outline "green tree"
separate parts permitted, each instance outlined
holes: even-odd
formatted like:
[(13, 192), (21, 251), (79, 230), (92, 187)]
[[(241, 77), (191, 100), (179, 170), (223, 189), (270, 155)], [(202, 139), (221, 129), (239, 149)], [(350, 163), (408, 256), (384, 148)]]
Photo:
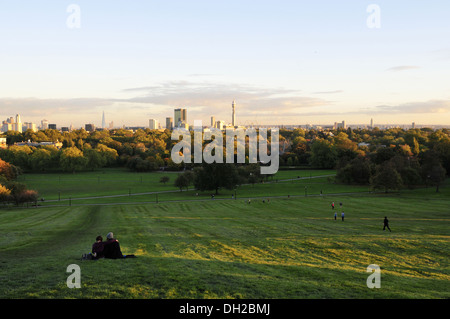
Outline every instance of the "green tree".
[(239, 177), (238, 172), (234, 164), (226, 163), (212, 163), (210, 164), (204, 164), (200, 167), (195, 168), (194, 171), (195, 176), (194, 181), (194, 185), (197, 189), (201, 191), (210, 190), (214, 190), (216, 195), (217, 195), (220, 188), (233, 189), (239, 182)]
[(166, 183), (170, 181), (170, 178), (167, 176), (162, 176), (160, 179), (160, 183), (166, 184)]
[(439, 188), (441, 183), (445, 180), (446, 172), (445, 168), (443, 167), (441, 163), (437, 152), (431, 150), (426, 152), (424, 157), (424, 161), (422, 165), (422, 175), (427, 184), (430, 183), (436, 187), (436, 192), (439, 192)]
[(337, 153), (335, 148), (333, 144), (329, 141), (322, 139), (316, 139), (311, 146), (311, 155), (310, 162), (313, 167), (330, 169), (335, 168), (337, 160)]
[(83, 152), (83, 154), (86, 159), (86, 166), (92, 170), (94, 170), (102, 167), (106, 165), (106, 160), (101, 154), (98, 150), (90, 148), (85, 148)]
[(370, 179), (372, 175), (372, 165), (368, 159), (361, 157), (357, 157), (342, 167), (338, 168), (336, 177), (337, 181), (348, 184), (356, 183), (361, 185), (365, 185), (370, 183)]
[(371, 185), (373, 189), (384, 189), (386, 193), (390, 190), (397, 190), (401, 188), (403, 183), (401, 177), (401, 176), (398, 172), (390, 162), (385, 162), (377, 166), (375, 174), (371, 179)]
[(64, 149), (63, 150), (60, 159), (60, 167), (65, 171), (72, 172), (74, 173), (83, 169), (86, 168), (87, 162), (87, 158), (84, 157), (83, 152), (76, 147), (72, 147)]
[(31, 168), (35, 171), (44, 171), (51, 166), (52, 159), (52, 155), (50, 151), (46, 149), (40, 148), (34, 151), (29, 158), (29, 163)]
[(183, 188), (184, 188), (188, 189), (190, 182), (189, 178), (186, 174), (182, 173), (180, 175), (179, 173), (177, 177), (175, 180), (174, 185), (180, 189), (181, 192)]
[(107, 146), (103, 144), (98, 144), (96, 148), (97, 151), (100, 152), (100, 153), (103, 158), (105, 162), (105, 165), (110, 166), (111, 166), (117, 163), (118, 155), (118, 154), (117, 150), (114, 149)]

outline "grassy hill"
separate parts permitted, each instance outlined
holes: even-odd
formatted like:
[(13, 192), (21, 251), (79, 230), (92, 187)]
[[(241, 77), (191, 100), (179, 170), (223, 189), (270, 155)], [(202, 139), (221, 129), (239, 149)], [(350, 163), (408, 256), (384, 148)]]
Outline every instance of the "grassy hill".
[[(295, 180), (275, 183), (242, 186), (237, 189), (238, 199), (231, 199), (231, 191), (223, 191), (220, 197), (212, 201), (207, 193), (196, 195), (194, 191), (162, 194), (160, 202), (138, 203), (139, 196), (129, 196), (119, 205), (107, 198), (73, 201), (71, 206), (65, 205), (31, 208), (10, 208), (0, 210), (0, 298), (7, 298), (449, 298), (448, 282), (450, 278), (449, 255), (449, 215), (448, 184), (439, 195), (432, 189), (423, 189), (393, 194), (367, 194), (367, 188), (337, 185), (324, 178), (296, 179), (296, 172), (291, 172)], [(136, 259), (80, 261), (81, 254), (88, 252), (97, 235), (105, 235), (112, 230), (120, 242), (123, 253), (139, 255)], [(95, 173), (64, 175), (62, 179), (71, 179), (73, 197), (96, 196), (119, 192), (119, 183), (105, 182), (106, 191)], [(22, 177), (30, 188), (42, 186), (41, 193), (50, 198), (59, 176), (26, 175)], [(381, 267), (381, 289), (368, 289), (366, 267), (374, 263)], [(81, 289), (68, 289), (66, 267), (77, 263), (81, 268)], [(169, 190), (172, 186), (159, 184), (159, 173), (143, 175), (142, 183), (147, 186), (136, 191)], [(346, 221), (334, 220), (330, 202), (342, 203)], [(388, 216), (392, 232), (382, 230), (384, 216)], [(116, 174), (126, 176), (125, 172), (107, 172), (104, 177)], [(141, 184), (140, 176), (129, 183)], [(309, 188), (305, 198), (304, 186)]]

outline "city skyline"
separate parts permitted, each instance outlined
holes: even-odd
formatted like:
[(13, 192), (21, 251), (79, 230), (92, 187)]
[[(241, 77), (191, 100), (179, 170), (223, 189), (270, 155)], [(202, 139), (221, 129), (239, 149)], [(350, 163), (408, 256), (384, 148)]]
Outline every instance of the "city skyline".
[[(192, 125), (187, 122), (187, 109), (178, 108), (173, 110), (175, 117), (165, 117), (165, 125), (163, 125), (164, 121), (157, 119), (148, 119), (148, 125), (140, 126), (126, 125), (120, 126), (114, 126), (114, 122), (109, 122), (106, 128), (106, 118), (104, 110), (102, 113), (102, 124), (99, 128), (93, 121), (77, 127), (72, 124), (68, 125), (59, 125), (56, 123), (51, 123), (46, 119), (42, 119), (39, 125), (32, 122), (21, 122), (21, 114), (16, 114), (15, 117), (11, 116), (2, 121), (1, 132), (14, 131), (24, 132), (28, 129), (35, 131), (49, 129), (55, 129), (66, 132), (78, 129), (83, 128), (87, 131), (94, 131), (100, 128), (109, 130), (122, 128), (131, 129), (144, 128), (155, 129), (167, 129), (171, 130), (177, 127), (183, 127), (187, 129), (193, 129), (196, 124)], [(345, 119), (341, 121), (332, 123), (312, 124), (286, 124), (276, 125), (270, 124), (260, 125), (264, 127), (307, 128), (326, 129), (342, 129), (353, 128), (372, 129), (377, 128), (381, 129), (398, 128), (408, 129), (409, 128), (431, 128), (435, 129), (444, 128), (450, 128), (450, 125), (424, 125), (416, 122), (391, 124), (385, 123), (375, 123), (372, 117), (368, 123), (347, 123)], [(236, 103), (234, 99), (231, 105), (231, 121), (226, 121), (222, 119), (217, 120), (213, 114), (210, 118), (210, 122), (206, 122), (195, 120), (193, 122), (202, 123), (203, 128), (218, 128), (223, 130), (227, 127), (254, 127), (254, 124), (246, 125), (236, 125)], [(178, 119), (178, 123), (174, 123), (173, 118)]]
[[(397, 1), (393, 3), (385, 0), (376, 2), (362, 1), (320, 1), (316, 3), (297, 1), (260, 1), (257, 6), (248, 2), (232, 1), (225, 3), (169, 1), (165, 2), (123, 3), (73, 1), (79, 7), (79, 28), (67, 24), (72, 12), (66, 12), (71, 2), (56, 4), (50, 1), (20, 1), (3, 4), (0, 14), (0, 25), (6, 32), (0, 34), (2, 63), (0, 67), (0, 116), (5, 119), (20, 113), (24, 122), (39, 123), (44, 119), (61, 127), (82, 127), (89, 122), (101, 127), (112, 121), (117, 126), (148, 126), (150, 118), (164, 124), (177, 108), (189, 109), (189, 125), (196, 119), (209, 124), (211, 116), (231, 124), (231, 102), (236, 99), (236, 125), (328, 125), (345, 120), (347, 124), (368, 124), (372, 117), (376, 123), (387, 125), (446, 125), (450, 124), (450, 95), (448, 88), (450, 63), (449, 22), (450, 3), (439, 1)], [(380, 25), (368, 23), (376, 11), (369, 10), (372, 3), (376, 3)], [(104, 110), (107, 121), (101, 119)]]

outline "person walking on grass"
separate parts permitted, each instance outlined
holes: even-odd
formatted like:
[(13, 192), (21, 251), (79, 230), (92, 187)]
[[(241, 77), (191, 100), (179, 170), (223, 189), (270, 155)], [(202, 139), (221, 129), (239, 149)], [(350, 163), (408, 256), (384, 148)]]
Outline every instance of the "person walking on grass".
[(334, 220), (337, 220), (337, 212), (335, 212), (334, 215)]
[(341, 216), (343, 222), (344, 220), (344, 212), (342, 210)]
[(385, 217), (383, 222), (384, 224), (383, 230), (384, 232), (386, 227), (387, 227), (391, 233), (391, 230), (389, 226), (389, 222), (386, 216)]

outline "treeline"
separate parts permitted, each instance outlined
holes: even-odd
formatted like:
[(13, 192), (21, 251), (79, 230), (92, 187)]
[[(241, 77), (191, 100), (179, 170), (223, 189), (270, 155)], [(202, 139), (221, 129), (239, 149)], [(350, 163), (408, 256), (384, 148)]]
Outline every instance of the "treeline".
[[(428, 128), (403, 130), (398, 128), (384, 130), (376, 129), (349, 129), (334, 130), (296, 129), (280, 129), (280, 167), (301, 167), (331, 169), (338, 169), (337, 181), (345, 183), (370, 184), (379, 188), (381, 176), (398, 176), (388, 188), (397, 189), (400, 185), (410, 187), (426, 184), (439, 185), (443, 175), (450, 174), (450, 133), (448, 129), (433, 130)], [(49, 129), (36, 132), (29, 130), (23, 133), (10, 131), (5, 134), (9, 148), (0, 151), (0, 158), (26, 171), (61, 170), (71, 172), (117, 166), (126, 167), (133, 171), (143, 172), (161, 169), (172, 170), (192, 169), (196, 165), (174, 164), (170, 157), (172, 147), (178, 141), (171, 141), (171, 131), (145, 130), (140, 129), (134, 132), (122, 129), (97, 131), (89, 133), (82, 129), (64, 133)], [(25, 141), (39, 142), (58, 141), (62, 143), (61, 150), (51, 146), (37, 147), (13, 145)], [(248, 163), (248, 147), (246, 147), (246, 160)], [(224, 157), (226, 152), (224, 140)], [(270, 150), (270, 135), (268, 141)], [(211, 141), (204, 141), (205, 145)]]
[[(157, 170), (161, 167), (166, 167), (179, 170), (180, 166), (173, 166), (170, 157), (170, 150), (166, 148), (171, 145), (170, 132), (164, 132), (145, 130), (139, 130), (134, 133), (127, 130), (99, 131), (89, 133), (82, 129), (64, 133), (49, 129), (36, 132), (29, 131), (22, 133), (11, 131), (6, 133), (8, 148), (0, 150), (0, 158), (27, 171), (39, 172), (53, 170), (72, 172), (87, 170), (94, 170), (104, 167), (113, 167), (120, 166), (127, 167), (132, 170), (141, 172)], [(61, 142), (63, 148), (59, 149), (54, 146), (42, 146), (14, 145), (23, 141), (42, 142)]]

